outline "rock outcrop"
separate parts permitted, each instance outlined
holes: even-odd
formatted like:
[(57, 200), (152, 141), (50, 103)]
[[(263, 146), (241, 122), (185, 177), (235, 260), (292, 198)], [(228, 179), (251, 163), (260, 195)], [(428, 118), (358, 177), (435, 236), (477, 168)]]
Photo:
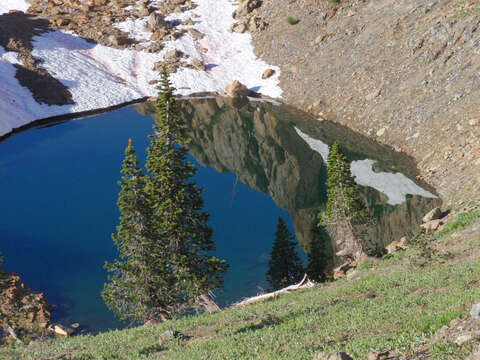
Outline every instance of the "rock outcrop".
[[(2, 300), (0, 304), (0, 326), (6, 329), (9, 325), (20, 338), (28, 334), (30, 338), (44, 334), (47, 327), (51, 320), (51, 307), (47, 302), (43, 293), (34, 292), (27, 287), (18, 274), (6, 272), (0, 269), (0, 297)], [(11, 339), (7, 337), (4, 341), (8, 341)], [(4, 331), (4, 336), (9, 333)]]

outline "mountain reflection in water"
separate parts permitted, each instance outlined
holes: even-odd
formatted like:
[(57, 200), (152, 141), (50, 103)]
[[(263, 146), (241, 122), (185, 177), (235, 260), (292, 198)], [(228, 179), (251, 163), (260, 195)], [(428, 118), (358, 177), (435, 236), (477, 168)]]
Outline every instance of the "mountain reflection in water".
[[(182, 114), (187, 120), (192, 141), (189, 146), (190, 152), (202, 166), (215, 168), (219, 172), (234, 172), (245, 185), (270, 195), (278, 207), (288, 211), (293, 221), (297, 238), (303, 249), (307, 250), (317, 223), (317, 213), (326, 205), (326, 163), (329, 147), (335, 140), (352, 163), (352, 172), (360, 186), (362, 196), (376, 219), (376, 225), (367, 235), (380, 249), (406, 235), (412, 235), (419, 226), (422, 216), (441, 202), (425, 184), (418, 184), (414, 181), (416, 173), (415, 163), (407, 155), (396, 152), (342, 126), (330, 122), (317, 120), (305, 113), (284, 105), (280, 106), (271, 103), (218, 97), (190, 99), (181, 103)], [(324, 241), (324, 247), (333, 260), (330, 266), (339, 261), (333, 255), (337, 250), (331, 241)], [(154, 113), (153, 106), (141, 103), (136, 110), (144, 114)]]

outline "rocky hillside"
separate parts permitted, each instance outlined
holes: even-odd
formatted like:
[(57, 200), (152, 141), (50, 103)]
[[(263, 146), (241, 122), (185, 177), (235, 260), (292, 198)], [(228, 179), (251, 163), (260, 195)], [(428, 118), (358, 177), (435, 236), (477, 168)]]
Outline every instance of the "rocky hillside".
[[(280, 83), (285, 101), (320, 118), (336, 121), (413, 156), (419, 163), (422, 178), (436, 187), (449, 204), (457, 207), (480, 202), (480, 2), (476, 0), (381, 0), (341, 0), (337, 1), (315, 0), (246, 0), (237, 15), (236, 31), (250, 31), (253, 36), (256, 54), (264, 60), (281, 68)], [(251, 23), (262, 23), (260, 27)]]
[(43, 293), (34, 292), (27, 287), (18, 274), (6, 272), (0, 269), (0, 343), (15, 341), (8, 330), (12, 331), (17, 336), (27, 342), (32, 338), (42, 336), (47, 334), (47, 327), (50, 323), (51, 317), (51, 307), (47, 302)]

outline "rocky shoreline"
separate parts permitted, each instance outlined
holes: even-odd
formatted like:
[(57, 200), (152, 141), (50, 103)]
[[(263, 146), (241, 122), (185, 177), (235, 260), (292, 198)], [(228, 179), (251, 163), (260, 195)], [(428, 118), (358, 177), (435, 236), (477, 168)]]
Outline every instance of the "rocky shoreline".
[(52, 308), (47, 302), (43, 293), (33, 291), (24, 283), (19, 275), (14, 273), (6, 272), (0, 269), (0, 329), (2, 330), (0, 334), (0, 344), (14, 341), (17, 336), (17, 341), (28, 340), (40, 337), (44, 337), (48, 335), (47, 327), (50, 325)]

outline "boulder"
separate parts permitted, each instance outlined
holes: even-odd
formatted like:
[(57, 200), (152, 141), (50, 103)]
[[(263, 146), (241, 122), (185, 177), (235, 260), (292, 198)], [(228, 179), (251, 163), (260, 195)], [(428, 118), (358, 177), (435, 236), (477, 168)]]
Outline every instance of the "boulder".
[(167, 23), (162, 15), (159, 14), (154, 12), (155, 13), (150, 14), (147, 21), (147, 28), (151, 31), (153, 32), (159, 29), (167, 27)]
[(357, 265), (351, 262), (348, 262), (341, 265), (333, 270), (333, 276), (334, 280), (336, 280), (345, 276), (354, 270), (356, 266)]
[(168, 62), (178, 62), (182, 55), (182, 52), (178, 50), (174, 49), (169, 51), (165, 54), (164, 60)]
[(425, 223), (420, 226), (425, 229), (427, 232), (431, 232), (435, 231), (440, 228), (441, 225), (443, 225), (443, 222), (439, 219), (435, 219), (437, 220), (432, 220)]
[(234, 13), (232, 17), (237, 18), (245, 16), (250, 13), (261, 5), (261, 1), (259, 0), (242, 0), (239, 5), (236, 11)]
[(204, 38), (204, 34), (198, 31), (199, 30), (192, 29), (188, 29), (187, 33), (194, 38), (194, 39), (199, 40)]
[(199, 70), (204, 71), (206, 70), (206, 66), (203, 61), (202, 61), (198, 59), (194, 59), (191, 61), (191, 65), (196, 69)]
[(370, 352), (367, 356), (367, 360), (401, 360), (402, 358), (397, 356), (397, 355), (390, 351), (383, 351), (381, 352)]
[(61, 336), (65, 336), (67, 337), (72, 335), (76, 332), (73, 329), (59, 324), (55, 325), (54, 325), (53, 329), (56, 334)]
[(353, 358), (351, 356), (344, 352), (338, 352), (333, 354), (327, 359), (330, 360), (353, 360)]
[(433, 220), (441, 219), (443, 214), (440, 208), (438, 207), (436, 207), (433, 209), (424, 216), (422, 220), (425, 224), (426, 223)]
[(241, 22), (237, 22), (232, 25), (230, 30), (233, 32), (238, 33), (243, 33), (247, 30), (247, 26), (245, 23)]
[(274, 75), (275, 74), (275, 70), (271, 69), (267, 69), (267, 71), (266, 69), (262, 75), (262, 79), (267, 79)]
[(407, 246), (407, 239), (406, 237), (402, 237), (399, 241), (393, 241), (393, 242), (386, 246), (387, 253), (392, 253), (403, 250), (406, 250)]
[(470, 342), (473, 338), (471, 334), (469, 333), (465, 333), (456, 337), (455, 342), (458, 346), (461, 346), (465, 344), (466, 343)]
[(128, 43), (128, 37), (123, 35), (115, 35), (113, 34), (108, 37), (109, 44), (113, 46), (122, 46)]
[(480, 320), (480, 302), (473, 305), (470, 311), (470, 315), (473, 319), (478, 320)]
[(245, 85), (241, 83), (237, 80), (234, 81), (234, 82), (225, 88), (226, 95), (229, 97), (234, 97), (232, 98), (239, 97), (243, 97), (250, 96), (254, 94), (254, 92), (248, 89)]
[(153, 41), (155, 41), (163, 39), (167, 34), (167, 32), (163, 29), (158, 29), (152, 34), (151, 39)]

